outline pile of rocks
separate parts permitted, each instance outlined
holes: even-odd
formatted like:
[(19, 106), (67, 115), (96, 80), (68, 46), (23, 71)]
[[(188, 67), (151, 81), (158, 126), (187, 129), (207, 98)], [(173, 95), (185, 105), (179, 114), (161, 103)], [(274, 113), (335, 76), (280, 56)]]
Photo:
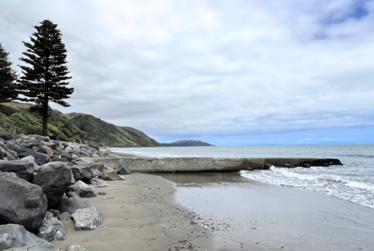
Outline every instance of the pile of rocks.
[[(95, 187), (101, 187), (108, 186), (105, 180), (122, 180), (123, 178), (111, 169), (103, 165), (91, 165), (79, 157), (112, 157), (107, 151), (103, 153), (96, 149), (85, 145), (66, 142), (51, 141), (48, 137), (36, 135), (13, 135), (0, 130), (0, 250), (52, 250), (53, 246), (50, 242), (56, 240), (63, 240), (66, 232), (61, 220), (74, 220), (76, 230), (92, 230), (102, 223), (103, 217), (100, 213), (85, 197), (96, 197)], [(59, 250), (86, 250), (78, 245), (73, 245)]]

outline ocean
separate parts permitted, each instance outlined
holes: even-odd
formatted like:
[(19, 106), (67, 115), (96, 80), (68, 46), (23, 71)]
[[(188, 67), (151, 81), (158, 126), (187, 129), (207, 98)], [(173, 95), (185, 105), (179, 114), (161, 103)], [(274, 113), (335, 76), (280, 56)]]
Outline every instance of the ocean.
[(246, 146), (224, 147), (162, 147), (128, 148), (113, 148), (112, 151), (126, 153), (146, 157), (164, 158), (171, 157), (213, 157), (222, 158), (227, 157), (231, 158), (250, 157), (281, 157), (330, 158), (336, 158), (341, 160), (343, 166), (300, 168), (289, 169), (272, 167), (270, 170), (256, 171), (241, 171), (240, 176), (253, 180), (280, 186), (286, 186), (299, 189), (326, 194), (330, 196), (350, 201), (374, 209), (374, 145), (297, 145), (295, 146)]
[[(250, 251), (281, 250), (305, 251), (309, 250), (328, 251), (374, 250), (374, 182), (374, 145), (302, 145), (300, 146), (251, 146), (229, 147), (164, 147), (142, 148), (113, 148), (112, 151), (146, 157), (160, 158), (177, 157), (290, 157), (339, 158), (344, 166), (300, 168), (287, 169), (273, 167), (269, 170), (219, 173), (159, 173), (155, 174), (173, 182), (177, 189), (175, 196), (177, 203), (199, 214), (198, 224), (211, 236), (213, 251), (252, 250)], [(202, 247), (195, 250), (208, 250)]]

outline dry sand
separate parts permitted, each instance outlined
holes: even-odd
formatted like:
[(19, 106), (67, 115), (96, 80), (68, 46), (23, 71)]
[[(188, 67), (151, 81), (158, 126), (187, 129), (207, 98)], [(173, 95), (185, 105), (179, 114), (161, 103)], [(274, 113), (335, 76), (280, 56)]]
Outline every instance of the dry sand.
[(173, 183), (156, 176), (145, 174), (133, 174), (124, 176), (126, 180), (108, 182), (111, 187), (103, 188), (96, 188), (96, 192), (105, 192), (107, 195), (90, 198), (89, 199), (93, 204), (101, 212), (104, 217), (103, 223), (94, 230), (89, 231), (75, 230), (73, 221), (63, 221), (67, 234), (64, 241), (54, 241), (55, 249), (73, 244), (81, 245), (90, 251), (117, 250), (160, 250), (164, 251), (185, 250), (212, 250), (211, 245), (210, 232), (205, 227), (198, 224), (199, 220), (199, 216), (183, 207), (175, 203), (174, 196), (176, 189)]

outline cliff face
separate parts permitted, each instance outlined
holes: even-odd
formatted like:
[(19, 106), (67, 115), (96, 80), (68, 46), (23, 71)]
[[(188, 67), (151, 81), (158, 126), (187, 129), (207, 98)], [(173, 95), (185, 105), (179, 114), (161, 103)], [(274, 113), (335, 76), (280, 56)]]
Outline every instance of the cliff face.
[(76, 126), (82, 130), (86, 131), (89, 135), (93, 135), (101, 141), (106, 145), (111, 146), (135, 146), (133, 147), (142, 146), (160, 146), (159, 143), (142, 132), (133, 128), (129, 127), (122, 127), (111, 124), (102, 120), (91, 115), (79, 113), (69, 113), (64, 116)]
[(215, 146), (206, 142), (198, 140), (182, 140), (171, 143), (161, 143), (161, 146), (171, 147), (172, 146)]
[[(95, 145), (118, 146), (116, 147), (129, 146), (137, 147), (141, 146), (146, 147), (160, 146), (159, 143), (142, 132), (130, 127), (122, 127), (111, 124), (91, 115), (80, 113), (76, 113), (64, 114), (60, 111), (50, 109), (51, 116), (48, 123), (48, 134), (58, 136), (64, 141), (79, 142)], [(36, 113), (31, 112), (32, 104), (15, 102), (0, 104), (0, 128), (12, 133), (23, 134), (41, 134), (41, 117)]]

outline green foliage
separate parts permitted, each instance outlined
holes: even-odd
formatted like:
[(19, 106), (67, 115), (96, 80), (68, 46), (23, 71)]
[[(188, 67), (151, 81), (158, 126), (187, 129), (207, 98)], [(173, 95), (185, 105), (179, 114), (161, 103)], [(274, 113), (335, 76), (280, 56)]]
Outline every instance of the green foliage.
[(16, 86), (15, 81), (17, 80), (17, 76), (16, 71), (11, 68), (12, 64), (8, 58), (9, 54), (4, 48), (2, 44), (0, 42), (0, 102), (9, 102), (17, 97)]
[(13, 114), (14, 113), (18, 112), (19, 110), (16, 109), (8, 106), (2, 105), (0, 105), (0, 112), (6, 115), (7, 116), (9, 116)]
[(49, 101), (54, 102), (65, 107), (71, 106), (63, 100), (68, 99), (75, 89), (69, 88), (67, 80), (71, 79), (71, 76), (67, 76), (69, 72), (66, 66), (66, 62), (67, 52), (61, 38), (62, 36), (61, 31), (57, 29), (57, 25), (48, 20), (44, 20), (40, 26), (35, 26), (36, 32), (30, 37), (31, 43), (23, 42), (28, 51), (22, 53), (25, 57), (19, 59), (30, 66), (20, 66), (23, 74), (19, 81), (19, 92), (26, 97), (19, 100), (35, 102), (37, 105), (41, 105), (43, 128), (42, 134), (47, 135), (48, 105)]

